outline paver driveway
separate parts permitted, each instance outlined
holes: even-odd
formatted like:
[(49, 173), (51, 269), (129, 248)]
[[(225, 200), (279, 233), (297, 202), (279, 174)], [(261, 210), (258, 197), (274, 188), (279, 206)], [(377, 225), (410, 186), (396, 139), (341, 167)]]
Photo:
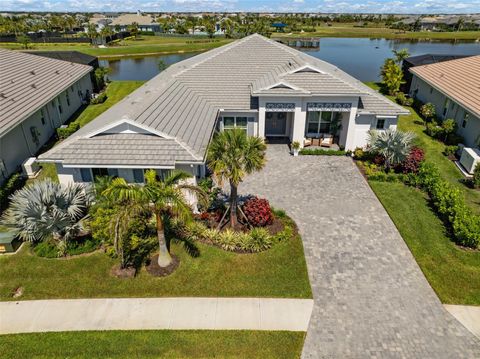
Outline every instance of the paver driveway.
[(297, 222), (303, 239), (311, 284), (313, 289), (315, 304), (303, 352), (305, 358), (480, 358), (480, 342), (445, 310), (429, 285), (390, 218), (350, 159), (345, 157), (305, 156), (295, 158), (287, 154), (287, 147), (283, 145), (270, 145), (267, 153), (268, 163), (264, 170), (247, 178), (240, 187), (241, 193), (253, 193), (268, 198), (273, 206), (285, 209)]

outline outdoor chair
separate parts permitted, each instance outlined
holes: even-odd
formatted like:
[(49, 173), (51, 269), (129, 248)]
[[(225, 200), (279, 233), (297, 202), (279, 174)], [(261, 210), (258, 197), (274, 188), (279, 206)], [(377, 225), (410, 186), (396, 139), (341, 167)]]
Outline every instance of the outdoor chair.
[(331, 147), (333, 144), (333, 136), (331, 135), (324, 135), (324, 136), (320, 141), (320, 146), (325, 147)]

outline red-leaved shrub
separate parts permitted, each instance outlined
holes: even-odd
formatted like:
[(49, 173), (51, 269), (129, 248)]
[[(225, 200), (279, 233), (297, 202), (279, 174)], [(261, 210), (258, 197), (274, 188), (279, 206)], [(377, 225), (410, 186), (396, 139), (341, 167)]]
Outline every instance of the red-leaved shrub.
[(424, 157), (424, 152), (421, 148), (417, 147), (413, 147), (410, 152), (406, 160), (401, 163), (400, 166), (400, 171), (406, 174), (409, 173), (417, 173), (421, 162), (424, 161), (425, 155)]
[(251, 197), (253, 198), (248, 199), (243, 206), (243, 210), (250, 224), (255, 227), (262, 227), (272, 223), (273, 221), (273, 214), (269, 204), (268, 200), (255, 197)]

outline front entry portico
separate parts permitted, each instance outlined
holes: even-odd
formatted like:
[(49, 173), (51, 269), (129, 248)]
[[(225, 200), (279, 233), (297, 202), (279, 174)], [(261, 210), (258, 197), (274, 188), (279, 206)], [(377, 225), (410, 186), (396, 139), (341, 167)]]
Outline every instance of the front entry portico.
[(289, 136), (288, 130), (291, 119), (290, 118), (289, 113), (285, 112), (267, 112), (265, 119), (265, 137), (284, 137)]

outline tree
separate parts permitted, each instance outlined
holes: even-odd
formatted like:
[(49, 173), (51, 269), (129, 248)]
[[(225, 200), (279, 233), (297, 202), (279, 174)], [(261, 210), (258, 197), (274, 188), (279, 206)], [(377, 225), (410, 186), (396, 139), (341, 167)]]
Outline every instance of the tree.
[(93, 45), (93, 41), (97, 38), (98, 34), (96, 28), (94, 24), (89, 24), (87, 28), (87, 35), (90, 40)]
[(230, 225), (233, 229), (237, 223), (237, 206), (238, 186), (243, 180), (245, 176), (261, 169), (265, 164), (265, 156), (266, 146), (262, 138), (252, 136), (248, 136), (242, 129), (236, 129), (232, 130), (227, 130), (216, 134), (209, 147), (207, 157), (209, 166), (220, 185), (225, 181), (228, 181), (230, 185)]
[(17, 36), (16, 41), (19, 43), (21, 43), (24, 49), (28, 49), (28, 47), (31, 42), (31, 38), (29, 36), (22, 34), (24, 35)]
[(106, 77), (109, 72), (110, 72), (110, 68), (101, 66), (97, 68), (94, 73), (95, 78), (98, 89), (99, 90), (103, 89), (105, 85), (105, 83), (108, 79)]
[(422, 105), (420, 109), (420, 113), (425, 120), (425, 122), (427, 122), (434, 118), (436, 114), (435, 106), (431, 103), (427, 103), (423, 105)]
[(454, 119), (447, 119), (442, 122), (442, 126), (444, 137), (444, 142), (446, 142), (448, 138), (449, 135), (455, 132), (457, 125)]
[(213, 21), (215, 20), (207, 20), (209, 21), (205, 21), (205, 30), (207, 34), (210, 38), (213, 38), (216, 31), (216, 23)]
[(184, 195), (183, 190), (191, 191), (197, 194), (201, 200), (204, 198), (204, 192), (198, 187), (182, 183), (192, 176), (182, 171), (173, 171), (162, 180), (158, 179), (156, 171), (152, 170), (148, 170), (145, 174), (146, 183), (142, 186), (128, 183), (122, 178), (117, 178), (113, 179), (110, 186), (103, 191), (102, 195), (123, 206), (124, 210), (119, 212), (119, 226), (128, 218), (130, 213), (144, 209), (148, 211), (155, 217), (157, 236), (159, 247), (158, 265), (161, 267), (166, 267), (171, 264), (172, 260), (165, 238), (165, 220), (170, 216), (176, 216), (185, 220), (190, 218), (192, 212), (190, 206), (187, 202)]
[(107, 37), (109, 37), (113, 35), (113, 31), (109, 26), (105, 26), (101, 29), (100, 34), (102, 37), (102, 42), (106, 44), (107, 42)]
[(133, 37), (137, 38), (139, 32), (138, 23), (134, 22), (126, 28), (130, 32), (131, 36), (135, 36)]
[(396, 62), (392, 58), (387, 58), (381, 70), (382, 82), (387, 89), (390, 95), (395, 95), (399, 90), (401, 85), (406, 82), (403, 79), (403, 73), (401, 69)]
[(385, 160), (385, 166), (388, 171), (393, 166), (399, 164), (407, 159), (412, 147), (412, 142), (415, 136), (412, 132), (404, 132), (392, 129), (388, 129), (384, 131), (371, 130), (368, 134), (368, 142), (370, 146), (369, 151), (381, 155)]
[(395, 60), (398, 65), (400, 65), (403, 61), (404, 60), (410, 56), (410, 54), (407, 48), (405, 48), (398, 50), (394, 50), (392, 51), (395, 57)]
[(91, 197), (82, 184), (76, 184), (64, 186), (47, 179), (20, 189), (12, 195), (10, 206), (4, 214), (3, 221), (4, 225), (16, 229), (20, 238), (25, 241), (36, 242), (42, 241), (51, 235), (57, 243), (60, 254), (64, 255), (68, 241), (76, 237), (83, 228), (80, 221), (86, 214)]

